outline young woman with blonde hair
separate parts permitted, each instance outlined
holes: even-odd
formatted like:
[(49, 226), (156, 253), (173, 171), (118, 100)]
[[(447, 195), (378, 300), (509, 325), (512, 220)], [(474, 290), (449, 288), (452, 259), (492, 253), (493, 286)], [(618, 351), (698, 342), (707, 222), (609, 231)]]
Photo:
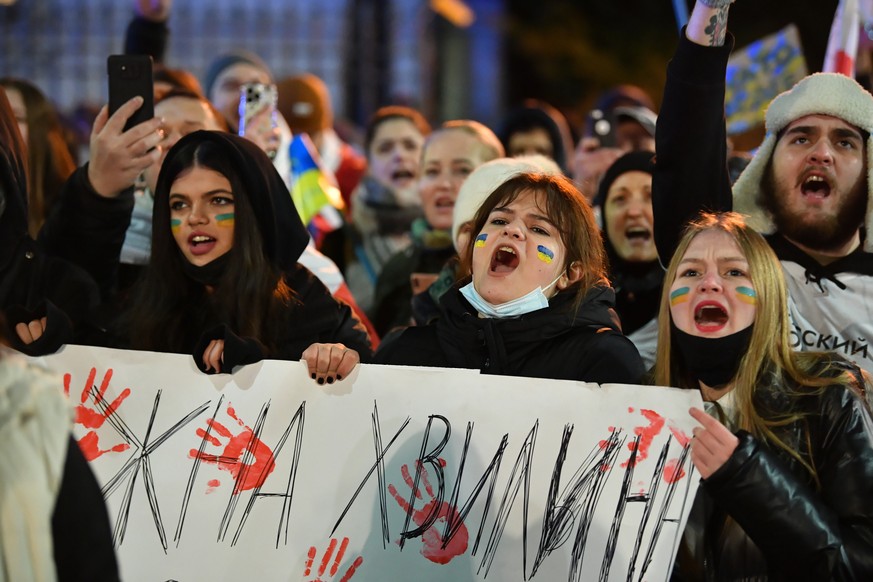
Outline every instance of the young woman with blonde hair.
[(654, 384), (700, 390), (710, 415), (692, 408), (691, 415), (702, 424), (694, 432), (690, 457), (703, 479), (683, 538), (673, 580), (869, 580), (873, 574), (873, 422), (858, 392), (863, 392), (863, 380), (857, 367), (833, 353), (793, 351), (785, 282), (776, 256), (761, 235), (747, 227), (738, 213), (704, 214), (688, 226), (667, 269), (660, 307), (658, 353), (654, 374)]

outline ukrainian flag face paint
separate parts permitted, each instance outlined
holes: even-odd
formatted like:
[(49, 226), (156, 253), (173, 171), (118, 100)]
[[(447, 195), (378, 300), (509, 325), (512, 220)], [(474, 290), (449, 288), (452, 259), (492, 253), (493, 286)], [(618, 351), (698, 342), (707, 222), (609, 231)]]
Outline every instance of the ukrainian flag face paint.
[(169, 196), (170, 224), (172, 236), (185, 259), (192, 265), (203, 266), (230, 251), (234, 243), (234, 197), (230, 183), (224, 175), (214, 170), (195, 166), (180, 174), (171, 185)]
[(548, 248), (542, 245), (537, 245), (537, 256), (539, 259), (547, 264), (551, 264), (554, 258), (554, 252)]
[(215, 216), (216, 223), (222, 227), (234, 227), (234, 213), (225, 213), (223, 214), (219, 214)]
[(755, 290), (749, 287), (743, 286), (738, 286), (735, 291), (738, 299), (744, 303), (751, 305), (756, 305), (757, 300), (757, 296)]
[(670, 302), (671, 306), (675, 306), (682, 303), (687, 302), (689, 298), (689, 287), (683, 287), (676, 289), (670, 293)]
[(757, 309), (757, 296), (750, 277), (750, 266), (741, 248), (731, 234), (716, 228), (701, 231), (691, 240), (684, 254), (675, 266), (676, 276), (670, 288), (670, 312), (673, 323), (681, 331), (699, 337), (724, 337), (748, 328), (754, 323)]
[(538, 290), (548, 299), (572, 285), (574, 279), (565, 270), (568, 252), (561, 237), (561, 232), (549, 216), (546, 194), (527, 189), (511, 201), (497, 204), (490, 212), (487, 219), (475, 237), (471, 262), (474, 287), (481, 297), (495, 306), (521, 298)]

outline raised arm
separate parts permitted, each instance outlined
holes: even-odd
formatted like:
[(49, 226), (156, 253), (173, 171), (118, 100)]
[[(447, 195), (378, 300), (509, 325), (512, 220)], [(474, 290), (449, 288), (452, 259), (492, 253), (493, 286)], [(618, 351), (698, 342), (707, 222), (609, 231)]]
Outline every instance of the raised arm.
[(125, 34), (124, 47), (125, 54), (146, 54), (152, 56), (155, 63), (163, 63), (168, 43), (169, 33), (167, 22), (173, 0), (134, 0), (135, 15), (129, 24)]
[(733, 43), (726, 30), (727, 15), (730, 2), (725, 0), (699, 0), (695, 5), (688, 24), (680, 38), (676, 53), (668, 66), (664, 95), (658, 119), (656, 134), (656, 167), (653, 176), (653, 205), (656, 243), (662, 265), (669, 263), (684, 224), (704, 209), (717, 211), (733, 209), (727, 166), (727, 148), (724, 113), (725, 79), (727, 63)]

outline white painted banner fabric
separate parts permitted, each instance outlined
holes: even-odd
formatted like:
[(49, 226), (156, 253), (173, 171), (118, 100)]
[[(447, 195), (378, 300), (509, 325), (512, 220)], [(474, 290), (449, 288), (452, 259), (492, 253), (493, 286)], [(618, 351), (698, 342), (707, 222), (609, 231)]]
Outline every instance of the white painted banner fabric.
[(75, 435), (105, 491), (124, 581), (257, 580), (261, 581), (538, 580), (665, 580), (699, 481), (687, 447), (693, 424), (687, 408), (701, 405), (698, 391), (479, 375), (478, 371), (363, 365), (344, 381), (321, 387), (309, 378), (303, 362), (267, 361), (241, 368), (231, 375), (203, 375), (189, 356), (70, 346), (37, 362), (58, 372), (76, 410)]

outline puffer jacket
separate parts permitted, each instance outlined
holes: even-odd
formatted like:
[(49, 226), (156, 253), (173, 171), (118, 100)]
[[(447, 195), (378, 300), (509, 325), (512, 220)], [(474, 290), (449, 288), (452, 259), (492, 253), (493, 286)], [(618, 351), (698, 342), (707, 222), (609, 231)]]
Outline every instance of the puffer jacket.
[(614, 291), (608, 287), (594, 287), (584, 298), (578, 310), (574, 310), (575, 293), (566, 290), (551, 298), (548, 307), (511, 319), (481, 318), (458, 291), (466, 281), (457, 284), (441, 297), (442, 316), (432, 325), (409, 327), (397, 336), (385, 339), (376, 355), (376, 363), (479, 369), (481, 373), (572, 380), (601, 383), (639, 383), (644, 373), (643, 365), (635, 346), (621, 333), (614, 310)]
[(806, 416), (778, 430), (778, 437), (814, 465), (820, 486), (796, 459), (743, 431), (738, 431), (739, 445), (725, 464), (701, 484), (684, 536), (674, 572), (673, 581), (705, 580), (710, 581), (866, 581), (873, 580), (873, 421), (862, 400), (846, 386), (836, 385), (800, 397), (788, 390), (787, 382), (774, 382), (759, 391), (756, 405), (775, 412), (798, 411)]

